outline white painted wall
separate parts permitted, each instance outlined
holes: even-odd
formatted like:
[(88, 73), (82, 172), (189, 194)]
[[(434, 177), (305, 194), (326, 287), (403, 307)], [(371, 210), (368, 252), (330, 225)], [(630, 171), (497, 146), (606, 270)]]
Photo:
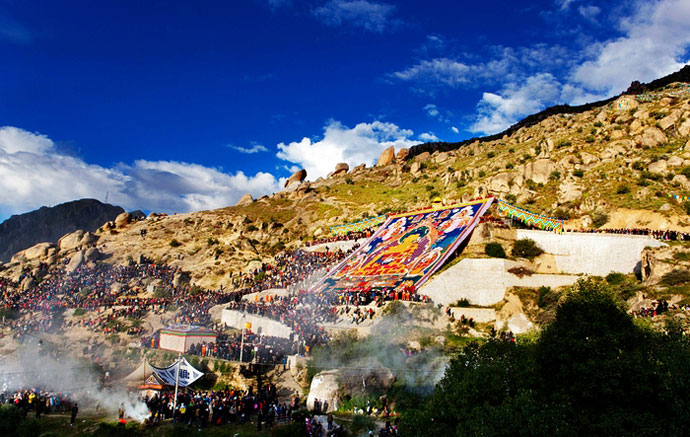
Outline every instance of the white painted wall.
[(650, 237), (644, 236), (609, 234), (572, 233), (558, 234), (549, 232), (530, 230), (517, 230), (517, 239), (528, 238), (534, 240), (545, 252), (554, 255), (557, 270), (563, 273), (582, 274), (604, 276), (612, 272), (632, 273), (641, 260), (641, 253), (645, 247), (657, 247), (666, 246), (666, 244)]
[(536, 287), (543, 286), (556, 287), (573, 284), (577, 281), (578, 276), (568, 275), (536, 274), (520, 278), (508, 272), (508, 269), (520, 265), (515, 262), (501, 259), (489, 258), (487, 259), (463, 259), (459, 263), (433, 278), (420, 288), (420, 293), (428, 295), (437, 304), (448, 305), (464, 298), (474, 305), (485, 306), (491, 306), (503, 300), (507, 288), (514, 286), (529, 287)]
[(286, 325), (275, 320), (264, 317), (248, 314), (235, 310), (223, 309), (221, 317), (221, 321), (228, 326), (241, 330), (247, 321), (251, 324), (251, 330), (253, 332), (276, 337), (288, 338), (292, 332), (292, 329)]

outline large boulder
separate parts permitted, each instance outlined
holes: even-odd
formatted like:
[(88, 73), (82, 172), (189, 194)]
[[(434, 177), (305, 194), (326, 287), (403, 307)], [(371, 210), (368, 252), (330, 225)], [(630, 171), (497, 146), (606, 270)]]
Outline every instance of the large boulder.
[(690, 136), (690, 117), (687, 117), (685, 121), (678, 127), (678, 133), (682, 136), (686, 137)]
[(58, 250), (56, 245), (52, 243), (45, 242), (43, 243), (39, 243), (29, 248), (19, 252), (12, 256), (11, 261), (12, 263), (24, 261), (42, 260), (56, 254)]
[(60, 251), (68, 251), (73, 250), (79, 247), (82, 239), (85, 233), (83, 230), (78, 230), (71, 233), (65, 235), (58, 240), (58, 246)]
[(84, 262), (84, 251), (79, 251), (74, 254), (65, 268), (66, 273), (70, 274), (75, 272)]
[(643, 132), (637, 139), (638, 143), (643, 147), (647, 147), (652, 148), (656, 147), (667, 142), (667, 138), (665, 134), (659, 129), (655, 127), (647, 127)]
[(132, 220), (132, 216), (129, 212), (125, 212), (120, 214), (115, 218), (114, 223), (115, 221), (115, 226), (120, 229), (126, 227)]
[(534, 182), (538, 184), (540, 183), (544, 184), (548, 183), (550, 174), (553, 170), (553, 167), (551, 161), (547, 159), (538, 159), (534, 161), (524, 165), (524, 178), (529, 180), (530, 179)]
[(428, 152), (423, 152), (416, 156), (415, 159), (416, 162), (421, 163), (425, 162), (431, 159), (431, 154)]
[(652, 163), (648, 165), (648, 170), (650, 173), (665, 174), (667, 173), (667, 162), (664, 160), (659, 160), (657, 161)]
[(94, 262), (100, 259), (101, 255), (98, 249), (96, 248), (89, 248), (84, 251), (84, 261), (88, 263), (89, 262)]
[(328, 410), (331, 411), (338, 408), (339, 370), (328, 370), (317, 374), (312, 380), (306, 406), (310, 410), (314, 409), (314, 402), (317, 398), (323, 406), (324, 401), (328, 402)]
[(335, 167), (334, 171), (330, 174), (331, 177), (336, 176), (343, 174), (346, 174), (349, 170), (349, 165), (346, 163), (338, 163)]
[(305, 169), (300, 169), (291, 175), (288, 179), (285, 184), (285, 188), (295, 183), (300, 183), (306, 179), (307, 175), (307, 173)]
[(248, 205), (254, 202), (254, 200), (250, 193), (245, 193), (247, 194), (243, 195), (241, 199), (237, 202), (236, 206), (241, 206)]
[(395, 158), (395, 151), (393, 145), (383, 151), (379, 157), (376, 164), (377, 167), (387, 166), (394, 162)]
[(503, 172), (505, 173), (500, 173), (492, 177), (489, 181), (489, 188), (492, 192), (501, 193), (507, 193), (511, 191), (512, 182), (516, 175), (512, 172)]
[(673, 176), (672, 182), (673, 184), (677, 184), (685, 190), (690, 190), (690, 182), (686, 176), (680, 174)]
[(398, 162), (402, 162), (406, 160), (408, 158), (409, 154), (410, 153), (408, 148), (401, 148), (398, 152), (396, 156), (396, 158)]
[(353, 168), (351, 173), (357, 173), (364, 170), (366, 168), (366, 164), (363, 163), (363, 164), (358, 165)]
[(674, 126), (675, 123), (680, 119), (681, 115), (681, 111), (677, 109), (670, 112), (672, 113), (661, 119), (658, 123), (660, 128), (665, 131)]

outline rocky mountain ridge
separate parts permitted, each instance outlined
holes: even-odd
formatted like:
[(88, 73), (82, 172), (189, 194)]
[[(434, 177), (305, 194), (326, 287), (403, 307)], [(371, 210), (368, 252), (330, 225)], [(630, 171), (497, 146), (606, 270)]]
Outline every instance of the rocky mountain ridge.
[(64, 235), (77, 230), (94, 231), (104, 223), (114, 218), (125, 211), (120, 207), (106, 204), (94, 199), (82, 199), (57, 205), (53, 207), (44, 207), (24, 214), (14, 215), (0, 224), (0, 262), (8, 262), (15, 253), (42, 242), (51, 242), (55, 243)]

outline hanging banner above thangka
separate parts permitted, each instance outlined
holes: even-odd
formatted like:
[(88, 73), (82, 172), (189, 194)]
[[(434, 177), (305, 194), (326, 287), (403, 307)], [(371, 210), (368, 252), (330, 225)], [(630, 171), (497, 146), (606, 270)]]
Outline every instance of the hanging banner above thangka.
[[(191, 384), (203, 376), (205, 374), (196, 369), (183, 357), (180, 359), (179, 376), (179, 387), (185, 387)], [(166, 368), (158, 368), (152, 366), (156, 374), (165, 384), (173, 386), (176, 385), (177, 375), (177, 366), (178, 360), (174, 363)]]
[(331, 235), (346, 235), (351, 232), (357, 232), (365, 230), (379, 225), (385, 221), (387, 216), (385, 215), (381, 215), (376, 217), (370, 218), (357, 222), (343, 225), (333, 226), (329, 228)]
[(512, 205), (500, 199), (497, 199), (498, 211), (513, 219), (517, 220), (528, 225), (536, 227), (545, 230), (552, 230), (561, 233), (564, 229), (564, 224), (563, 220), (538, 215)]
[(470, 234), (494, 199), (488, 198), (448, 207), (441, 206), (419, 211), (391, 215), (366, 243), (328, 273), (311, 291), (323, 291), (340, 292), (353, 291), (362, 292), (377, 291), (386, 293), (396, 291), (411, 291), (419, 288), (448, 258)]
[(667, 194), (667, 198), (672, 198), (678, 201), (685, 201), (690, 200), (690, 196), (677, 195), (673, 194)]

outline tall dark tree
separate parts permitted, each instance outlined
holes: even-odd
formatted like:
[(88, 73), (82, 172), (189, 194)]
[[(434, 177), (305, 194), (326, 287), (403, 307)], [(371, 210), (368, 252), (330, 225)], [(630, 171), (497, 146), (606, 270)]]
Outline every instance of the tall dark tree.
[(517, 344), (503, 339), (468, 346), (453, 360), (435, 391), (420, 408), (406, 415), (401, 424), (402, 435), (479, 435), (483, 436), (532, 435), (685, 435), (684, 419), (690, 400), (690, 349), (687, 337), (683, 336), (677, 326), (671, 324), (664, 333), (637, 326), (603, 282), (589, 280), (580, 282), (559, 307), (554, 321), (535, 339), (518, 339)]

